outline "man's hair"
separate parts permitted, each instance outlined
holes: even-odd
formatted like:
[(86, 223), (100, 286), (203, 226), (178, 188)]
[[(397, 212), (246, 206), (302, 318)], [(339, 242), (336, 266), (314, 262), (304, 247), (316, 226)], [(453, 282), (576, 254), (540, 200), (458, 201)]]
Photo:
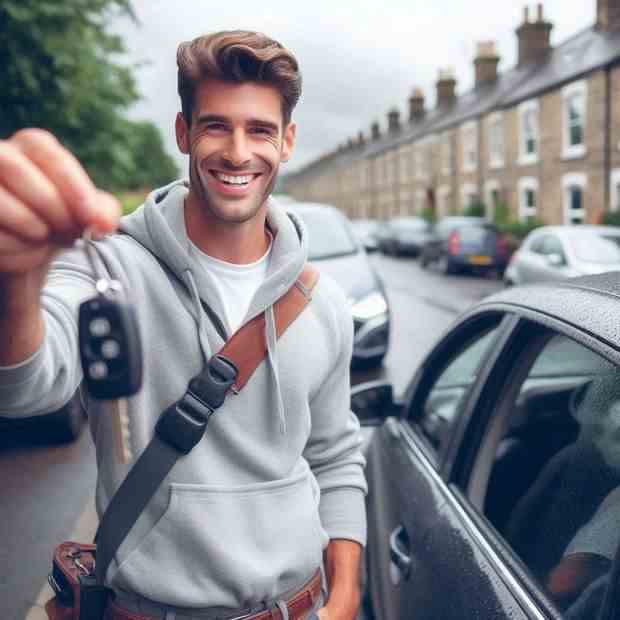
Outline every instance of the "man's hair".
[(280, 92), (282, 103), (282, 112), (284, 127), (290, 122), (293, 110), (301, 94), (301, 75), (297, 61), (293, 54), (276, 41), (258, 32), (235, 30), (208, 34), (180, 44), (177, 51), (178, 79), (178, 92), (181, 99), (182, 113), (189, 127), (191, 123), (195, 91), (200, 82), (210, 77), (234, 83), (255, 82), (271, 85)]

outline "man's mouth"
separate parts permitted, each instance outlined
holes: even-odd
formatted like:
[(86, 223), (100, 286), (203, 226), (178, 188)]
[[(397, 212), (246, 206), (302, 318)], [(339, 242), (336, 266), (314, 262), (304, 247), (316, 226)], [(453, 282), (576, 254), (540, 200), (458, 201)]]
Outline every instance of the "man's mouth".
[(217, 180), (226, 185), (241, 188), (247, 187), (252, 181), (260, 176), (260, 173), (234, 174), (230, 174), (215, 170), (210, 170), (210, 172)]

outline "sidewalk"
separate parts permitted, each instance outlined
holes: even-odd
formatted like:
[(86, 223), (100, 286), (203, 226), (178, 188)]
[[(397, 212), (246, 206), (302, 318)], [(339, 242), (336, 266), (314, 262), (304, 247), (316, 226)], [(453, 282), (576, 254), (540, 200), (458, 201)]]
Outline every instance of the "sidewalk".
[[(77, 541), (91, 541), (94, 536), (98, 522), (94, 504), (94, 496), (92, 496), (87, 503), (85, 508), (78, 521), (69, 539)], [(53, 593), (49, 585), (45, 583), (40, 592), (26, 616), (24, 620), (47, 620), (47, 615), (44, 609), (45, 603), (52, 597)]]

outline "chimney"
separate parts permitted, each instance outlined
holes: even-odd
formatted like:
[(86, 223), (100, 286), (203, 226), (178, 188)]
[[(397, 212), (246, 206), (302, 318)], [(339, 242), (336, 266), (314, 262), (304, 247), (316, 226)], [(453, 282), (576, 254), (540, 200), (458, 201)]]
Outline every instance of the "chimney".
[(452, 69), (442, 69), (439, 73), (439, 78), (436, 84), (437, 94), (437, 107), (440, 108), (448, 107), (454, 104), (456, 100), (456, 96), (455, 92), (456, 82)]
[(550, 39), (550, 35), (553, 25), (544, 19), (543, 8), (543, 4), (537, 4), (537, 21), (530, 21), (529, 7), (524, 7), (524, 18), (523, 22), (516, 31), (518, 39), (518, 64), (521, 65), (534, 61), (540, 61), (551, 48)]
[(363, 131), (359, 131), (358, 136), (358, 145), (360, 146), (364, 146), (365, 144), (365, 137)]
[(379, 123), (378, 122), (374, 122), (371, 126), (371, 134), (372, 140), (376, 140), (380, 139), (381, 135)]
[(396, 108), (392, 108), (388, 113), (388, 129), (390, 133), (397, 133), (400, 129), (400, 111)]
[(348, 150), (352, 150), (354, 148), (355, 144), (353, 139), (351, 138), (349, 138), (346, 146)]
[(475, 75), (475, 83), (477, 87), (494, 82), (497, 78), (498, 74), (498, 66), (500, 58), (497, 53), (494, 41), (478, 42), (476, 58), (474, 59)]
[(409, 122), (411, 123), (420, 121), (425, 116), (425, 99), (423, 91), (419, 88), (415, 88), (409, 100)]
[(620, 0), (597, 0), (597, 26), (600, 30), (607, 31), (613, 31), (620, 30)]

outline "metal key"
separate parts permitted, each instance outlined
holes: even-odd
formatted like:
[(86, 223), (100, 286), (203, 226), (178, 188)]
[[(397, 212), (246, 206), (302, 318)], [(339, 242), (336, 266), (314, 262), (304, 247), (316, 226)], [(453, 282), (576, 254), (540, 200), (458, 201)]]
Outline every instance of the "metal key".
[(96, 279), (97, 295), (80, 305), (78, 326), (80, 355), (86, 387), (90, 395), (95, 399), (116, 400), (110, 405), (115, 408), (114, 417), (117, 452), (121, 462), (126, 463), (131, 459), (126, 397), (138, 392), (142, 383), (142, 349), (135, 309), (121, 294), (123, 290), (119, 281), (108, 278), (100, 273), (91, 243), (91, 232), (86, 230), (82, 243)]

